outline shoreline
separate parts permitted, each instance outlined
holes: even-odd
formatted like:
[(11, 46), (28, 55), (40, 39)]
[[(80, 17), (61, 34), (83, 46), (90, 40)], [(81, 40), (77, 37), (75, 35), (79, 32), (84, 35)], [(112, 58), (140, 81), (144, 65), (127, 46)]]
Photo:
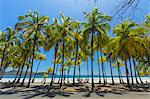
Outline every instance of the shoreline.
[[(2, 78), (2, 80), (0, 80), (0, 82), (11, 82), (15, 79), (13, 78)], [(150, 77), (143, 77), (141, 78), (143, 82), (147, 82), (150, 83)], [(42, 82), (43, 78), (35, 78), (35, 82)], [(65, 81), (66, 83), (69, 79), (70, 84), (71, 83), (73, 82), (73, 78), (66, 78)], [(94, 78), (94, 83), (99, 83), (99, 78)], [(112, 79), (111, 78), (107, 78), (107, 83), (112, 83)], [(119, 83), (119, 78), (114, 78), (114, 82), (117, 83)], [(50, 82), (51, 80), (51, 78), (46, 78), (46, 82)], [(55, 78), (55, 81), (53, 82), (57, 83), (59, 79), (60, 78)], [(81, 78), (81, 79), (83, 83), (86, 79), (87, 78)], [(28, 82), (29, 78), (27, 78), (26, 77), (25, 82)], [(75, 82), (78, 82), (78, 78), (75, 78)], [(126, 78), (123, 78), (123, 80), (126, 84)], [(89, 78), (89, 83), (91, 83), (91, 78)], [(103, 83), (103, 78), (101, 78), (101, 82)], [(19, 80), (21, 81), (24, 79), (22, 78)], [(135, 77), (134, 79), (135, 84), (136, 82)], [(131, 78), (129, 80), (131, 83)], [(139, 77), (138, 80), (140, 83)]]

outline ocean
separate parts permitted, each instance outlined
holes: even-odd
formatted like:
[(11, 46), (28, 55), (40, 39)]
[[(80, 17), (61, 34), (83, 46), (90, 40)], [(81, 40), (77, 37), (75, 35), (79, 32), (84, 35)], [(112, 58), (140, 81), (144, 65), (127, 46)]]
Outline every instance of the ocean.
[[(82, 76), (76, 75), (75, 78), (80, 78), (78, 77), (83, 78), (87, 78), (87, 77), (91, 78), (93, 76), (89, 75), (90, 76), (84, 75), (80, 75)], [(4, 75), (3, 78), (15, 78), (17, 76), (13, 75), (6, 75), (8, 76)], [(43, 76), (42, 75), (38, 75), (34, 78), (43, 78)], [(73, 78), (73, 75), (69, 75), (68, 77), (67, 75), (64, 77), (69, 78)], [(60, 75), (55, 75), (55, 78), (60, 78), (62, 76)], [(140, 78), (150, 78), (150, 76), (143, 76)], [(100, 75), (94, 75), (94, 78), (99, 78), (99, 76)], [(49, 75), (48, 78), (52, 78), (52, 75)], [(106, 76), (106, 78), (111, 78), (111, 76)], [(118, 76), (113, 76), (114, 78), (118, 78)], [(126, 78), (126, 76), (121, 76), (124, 78)], [(29, 78), (29, 76), (26, 76), (26, 78)], [(21, 76), (22, 79), (24, 76)], [(34, 77), (34, 76), (35, 75), (31, 76)], [(100, 78), (102, 78), (102, 74), (101, 77)], [(129, 77), (131, 77), (130, 75)]]

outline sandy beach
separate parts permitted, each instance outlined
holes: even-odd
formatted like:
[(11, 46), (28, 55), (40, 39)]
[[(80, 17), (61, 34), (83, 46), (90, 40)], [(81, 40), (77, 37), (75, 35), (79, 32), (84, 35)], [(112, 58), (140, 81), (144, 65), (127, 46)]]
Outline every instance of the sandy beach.
[[(137, 93), (135, 92), (131, 92), (129, 93), (124, 94), (126, 95), (121, 95), (107, 94), (103, 97), (97, 96), (97, 95), (93, 93), (93, 95), (92, 93), (90, 98), (89, 96), (88, 99), (148, 99), (150, 98), (150, 93), (144, 92)], [(6, 95), (0, 95), (0, 99), (32, 99), (31, 98), (27, 98), (26, 97), (27, 93), (19, 93), (21, 94)], [(56, 97), (52, 98), (53, 99), (87, 99), (87, 98), (88, 97), (85, 97), (81, 96), (85, 93), (76, 93), (74, 94), (69, 97), (65, 97), (57, 95)], [(32, 97), (32, 98), (33, 99), (42, 99), (40, 98), (45, 99), (50, 99), (49, 97), (45, 97), (41, 95), (40, 97), (40, 95), (38, 96)], [(31, 92), (30, 94), (28, 92), (28, 95), (30, 95), (35, 94)]]
[[(102, 96), (96, 95), (98, 94), (94, 92), (90, 94), (90, 97), (85, 97), (84, 95), (88, 93), (86, 92), (81, 92), (67, 91), (71, 93), (69, 96), (64, 96), (60, 94), (53, 95), (50, 89), (50, 93), (47, 94), (47, 89), (46, 91), (45, 86), (49, 85), (49, 83), (47, 83), (44, 85), (43, 85), (40, 83), (36, 83), (32, 84), (31, 88), (21, 87), (5, 87), (4, 89), (2, 82), (0, 85), (1, 86), (0, 91), (0, 99), (42, 99), (47, 99), (51, 98), (56, 99), (87, 99), (85, 98), (92, 99), (149, 99), (150, 97), (150, 90), (146, 92), (139, 92), (129, 91), (129, 90), (121, 85), (113, 85), (113, 89), (114, 88), (120, 92), (122, 93), (111, 93), (108, 90), (112, 89), (112, 86), (108, 85), (104, 87), (100, 87), (101, 89), (99, 90), (103, 91), (107, 91), (106, 90), (109, 92), (104, 93), (106, 92), (103, 93), (104, 96)], [(81, 89), (85, 87), (85, 85), (81, 85), (83, 86), (74, 87), (72, 88), (77, 89), (76, 90), (81, 88)], [(72, 90), (73, 89), (70, 87), (62, 86), (64, 87), (60, 90), (64, 89), (68, 89), (67, 88)], [(86, 86), (90, 86), (90, 84), (86, 84)], [(97, 88), (100, 88), (97, 86), (96, 84)], [(126, 89), (126, 92), (125, 90)]]
[[(89, 93), (86, 87), (88, 86), (89, 90), (91, 87), (91, 82), (87, 83), (83, 83), (76, 86), (72, 86), (71, 84), (65, 85), (60, 89), (58, 91), (59, 84), (54, 84), (53, 86), (49, 86), (49, 82), (52, 80), (49, 78), (48, 77), (46, 84), (42, 84), (41, 81), (44, 79), (40, 78), (35, 79), (35, 83), (32, 83), (30, 88), (27, 88), (25, 87), (27, 83), (28, 79), (26, 79), (25, 84), (23, 87), (17, 86), (20, 84), (12, 85), (14, 84), (4, 83), (5, 82), (12, 81), (13, 79), (8, 78), (4, 78), (1, 80), (0, 87), (0, 99), (42, 99), (47, 99), (51, 98), (56, 99), (87, 99), (85, 98), (92, 99), (149, 99), (150, 97), (150, 89), (147, 90), (140, 88), (132, 90), (124, 85), (122, 84), (116, 84), (114, 85), (108, 84), (104, 86), (97, 84), (95, 84), (95, 90), (98, 90), (91, 93), (89, 97), (84, 96)], [(146, 77), (141, 79), (144, 81), (142, 82), (150, 82), (150, 79)], [(69, 93), (69, 96), (65, 96), (59, 93), (62, 92)], [(96, 78), (94, 79), (95, 83), (98, 83), (99, 78)], [(108, 83), (111, 83), (111, 78), (109, 78), (107, 79)], [(115, 79), (115, 83), (119, 82), (119, 81), (116, 77)], [(102, 95), (101, 97), (98, 93), (97, 95), (97, 91), (103, 94)], [(72, 81), (71, 77), (69, 80), (70, 84)], [(55, 82), (59, 81), (58, 80), (56, 77)], [(125, 77), (124, 80), (125, 81), (126, 81)], [(67, 83), (67, 78), (66, 81)], [(77, 83), (77, 78), (76, 81)], [(83, 81), (85, 80), (84, 78)]]

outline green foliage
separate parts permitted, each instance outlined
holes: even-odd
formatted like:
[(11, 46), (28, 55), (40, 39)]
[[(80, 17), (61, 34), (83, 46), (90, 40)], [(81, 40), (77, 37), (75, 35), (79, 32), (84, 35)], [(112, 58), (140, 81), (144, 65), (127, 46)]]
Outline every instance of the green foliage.
[(48, 74), (53, 72), (54, 69), (51, 67), (50, 66), (47, 70), (47, 72)]

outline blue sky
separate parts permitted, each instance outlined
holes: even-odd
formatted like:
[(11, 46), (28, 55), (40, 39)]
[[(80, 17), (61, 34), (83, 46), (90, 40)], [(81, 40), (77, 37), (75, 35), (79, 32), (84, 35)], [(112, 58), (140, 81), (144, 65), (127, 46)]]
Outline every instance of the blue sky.
[[(59, 18), (59, 13), (60, 11), (64, 13), (65, 15), (73, 17), (75, 20), (84, 21), (85, 21), (83, 17), (84, 16), (83, 11), (89, 12), (90, 11), (97, 5), (92, 2), (88, 2), (91, 0), (0, 0), (0, 30), (3, 30), (9, 26), (14, 26), (17, 21), (18, 23), (17, 16), (26, 14), (29, 10), (36, 10), (42, 15), (47, 15), (49, 16), (51, 21), (49, 22), (52, 22), (52, 18)], [(141, 1), (134, 15), (133, 20), (140, 23), (144, 20), (144, 16), (148, 14), (150, 11), (150, 0), (141, 0)], [(109, 15), (113, 15), (113, 13), (117, 10), (114, 10), (118, 8), (114, 6), (117, 5), (117, 4), (119, 0), (102, 0), (97, 4), (100, 10), (101, 11), (108, 14)], [(44, 71), (49, 67), (47, 66), (52, 66), (54, 65), (50, 62), (53, 60), (54, 51), (52, 50), (53, 51), (46, 52), (47, 57), (47, 61), (43, 61), (40, 66), (40, 70), (38, 71)], [(114, 25), (121, 21), (120, 20), (116, 20), (117, 16), (112, 20), (111, 24)], [(84, 63), (81, 67), (82, 73), (82, 74), (86, 74), (86, 68)], [(98, 73), (97, 64), (98, 63), (94, 62), (95, 67), (94, 68), (94, 74), (96, 74)], [(108, 74), (110, 74), (110, 71), (108, 70), (109, 66), (108, 64), (105, 64), (105, 68)], [(36, 67), (38, 62), (35, 62), (34, 67), (34, 71)], [(115, 74), (118, 72), (114, 69)], [(128, 17), (128, 14), (126, 14), (125, 19), (127, 15)], [(77, 3), (75, 2), (78, 1)]]

